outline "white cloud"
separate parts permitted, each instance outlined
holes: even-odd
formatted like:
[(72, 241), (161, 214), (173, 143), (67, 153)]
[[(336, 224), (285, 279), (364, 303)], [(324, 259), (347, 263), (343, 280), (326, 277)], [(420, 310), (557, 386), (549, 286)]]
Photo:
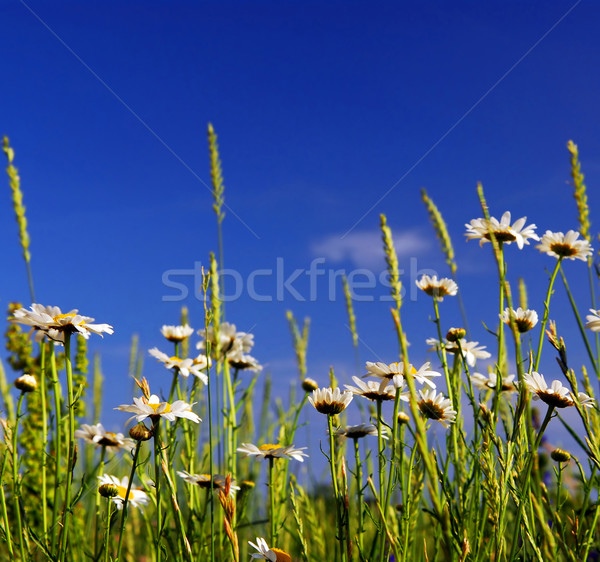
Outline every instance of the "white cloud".
[[(380, 230), (353, 232), (343, 238), (338, 235), (332, 235), (318, 241), (312, 245), (313, 254), (319, 257), (324, 257), (334, 262), (351, 261), (355, 266), (381, 270), (385, 269), (385, 261), (382, 237)], [(421, 234), (418, 230), (414, 229), (394, 234), (394, 244), (399, 260), (410, 257), (421, 255), (430, 249), (432, 245), (432, 241)]]

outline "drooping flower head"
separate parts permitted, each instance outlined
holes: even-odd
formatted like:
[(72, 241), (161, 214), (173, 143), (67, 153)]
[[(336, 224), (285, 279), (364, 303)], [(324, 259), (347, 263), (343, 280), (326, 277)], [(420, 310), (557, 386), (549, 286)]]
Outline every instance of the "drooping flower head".
[(340, 413), (345, 410), (352, 400), (353, 396), (352, 392), (346, 390), (342, 392), (339, 388), (332, 389), (328, 387), (314, 390), (308, 400), (319, 413), (330, 415), (335, 415)]
[(92, 332), (101, 336), (105, 333), (111, 334), (114, 332), (113, 327), (107, 324), (93, 324), (95, 318), (79, 315), (77, 309), (73, 309), (67, 313), (62, 313), (59, 307), (51, 306), (45, 306), (35, 303), (31, 305), (30, 310), (23, 308), (16, 310), (10, 321), (30, 326), (37, 330), (40, 335), (46, 335), (51, 339), (60, 343), (64, 342), (65, 334), (77, 333), (87, 339)]
[(121, 433), (114, 433), (106, 431), (101, 423), (94, 425), (83, 424), (79, 429), (75, 431), (74, 435), (75, 439), (79, 438), (99, 446), (114, 450), (118, 450), (124, 448), (131, 449), (135, 448), (135, 443), (133, 439), (127, 438)]
[(435, 275), (431, 277), (428, 275), (423, 275), (420, 280), (416, 280), (416, 285), (428, 295), (441, 302), (445, 296), (453, 296), (457, 294), (458, 286), (452, 279), (446, 278), (442, 278), (438, 280), (437, 276)]
[[(382, 389), (380, 383), (375, 381), (370, 381), (364, 382), (359, 377), (353, 376), (352, 378), (357, 386), (344, 385), (346, 389), (356, 395), (364, 397), (372, 401), (376, 401), (381, 402), (394, 400), (396, 395), (396, 387), (392, 384), (383, 387)], [(404, 395), (400, 395), (403, 400), (407, 400)], [(383, 380), (387, 383), (387, 379)]]
[(452, 406), (452, 402), (441, 393), (436, 393), (436, 389), (426, 389), (425, 391), (419, 390), (420, 398), (417, 404), (424, 417), (440, 422), (446, 429), (449, 423), (454, 423), (457, 413)]
[(502, 216), (500, 222), (494, 217), (490, 217), (489, 221), (484, 218), (472, 219), (470, 223), (465, 225), (467, 229), (466, 235), (467, 240), (480, 239), (480, 245), (491, 241), (492, 232), (498, 242), (504, 244), (509, 244), (516, 242), (519, 249), (523, 249), (524, 245), (529, 243), (529, 239), (540, 240), (536, 233), (535, 235), (536, 224), (525, 226), (527, 216), (520, 218), (511, 225), (511, 213), (507, 210)]
[[(106, 474), (97, 477), (101, 486), (106, 484), (115, 486), (118, 494), (112, 497), (112, 501), (120, 511), (123, 507), (129, 482), (129, 478), (126, 476), (120, 480), (114, 476)], [(132, 488), (130, 490), (128, 498), (128, 506), (130, 506), (142, 509), (149, 501), (148, 495), (142, 490)]]
[(570, 390), (562, 385), (560, 381), (554, 380), (549, 388), (546, 382), (544, 376), (536, 372), (532, 372), (524, 375), (524, 383), (530, 391), (535, 395), (532, 397), (536, 400), (540, 399), (550, 406), (557, 408), (573, 407), (576, 401), (586, 407), (594, 407), (595, 401), (585, 393), (579, 392), (576, 399)]
[[(474, 387), (478, 388), (481, 390), (497, 390), (497, 373), (492, 371), (487, 376), (481, 373), (475, 372), (470, 376), (471, 381)], [(502, 378), (502, 385), (500, 389), (501, 392), (516, 392), (517, 390), (514, 382), (515, 376), (514, 374)]]
[[(335, 432), (336, 436), (345, 438), (356, 439), (363, 438), (367, 436), (377, 436), (378, 434), (377, 427), (372, 424), (364, 423), (362, 424), (337, 428)], [(383, 433), (382, 436), (384, 439), (388, 439), (387, 433)], [(385, 426), (383, 426), (384, 432), (385, 430)]]
[[(211, 486), (211, 479), (210, 474), (191, 474), (186, 471), (177, 471), (177, 474), (184, 480), (189, 483), (204, 489), (209, 489)], [(218, 491), (224, 489), (226, 485), (226, 476), (214, 474), (212, 480), (212, 487), (214, 491)], [(230, 483), (229, 494), (233, 496), (241, 488), (233, 482)]]
[(249, 443), (242, 443), (242, 445), (236, 449), (237, 452), (245, 454), (247, 456), (253, 456), (257, 458), (270, 459), (280, 458), (297, 460), (303, 462), (303, 457), (309, 457), (306, 453), (303, 452), (307, 447), (295, 448), (293, 445), (289, 446), (283, 446), (276, 444), (264, 444), (259, 446)]
[(588, 240), (585, 239), (579, 240), (579, 232), (571, 230), (564, 234), (561, 232), (552, 232), (548, 229), (536, 247), (539, 251), (555, 258), (565, 258), (573, 260), (578, 259), (586, 261), (593, 251)]

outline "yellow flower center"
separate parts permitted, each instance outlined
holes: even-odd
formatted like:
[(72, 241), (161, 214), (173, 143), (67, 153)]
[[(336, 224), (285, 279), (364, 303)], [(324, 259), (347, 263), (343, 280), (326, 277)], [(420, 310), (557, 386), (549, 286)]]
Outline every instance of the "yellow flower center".
[(264, 444), (259, 446), (259, 449), (263, 451), (269, 451), (274, 450), (279, 448), (279, 445), (273, 444)]
[(550, 249), (559, 256), (564, 257), (568, 257), (576, 255), (578, 253), (577, 249), (573, 247), (569, 244), (563, 243), (554, 243), (550, 245)]
[[(125, 499), (127, 491), (127, 488), (122, 486), (117, 486), (118, 490), (118, 497), (122, 499)], [(130, 500), (134, 497), (133, 496), (131, 490), (127, 499)]]
[(157, 409), (164, 405), (164, 409), (160, 412), (160, 414), (167, 413), (171, 411), (171, 406), (169, 403), (165, 402), (160, 402), (162, 403), (148, 403), (148, 404), (154, 411), (156, 414)]
[[(416, 368), (411, 364), (409, 366), (409, 373), (412, 375), (416, 374), (417, 372)], [(390, 368), (392, 368), (394, 366), (399, 367), (402, 365), (398, 362), (397, 362), (390, 364)], [(404, 373), (404, 370), (400, 371), (402, 372), (399, 371), (400, 375)]]
[[(63, 324), (65, 323), (60, 321), (63, 320), (72, 320), (75, 316), (75, 314), (69, 313), (65, 313), (54, 316), (53, 319), (57, 324)], [(80, 325), (84, 324), (84, 323), (83, 319), (81, 321), (76, 324)], [(71, 323), (73, 322), (68, 322)]]
[(277, 562), (291, 562), (291, 556), (282, 550), (275, 547), (273, 547), (269, 550), (271, 550), (275, 553), (277, 558), (276, 559)]
[(170, 361), (176, 363), (181, 363), (182, 361), (182, 359), (178, 357), (174, 356), (173, 356), (169, 358)]

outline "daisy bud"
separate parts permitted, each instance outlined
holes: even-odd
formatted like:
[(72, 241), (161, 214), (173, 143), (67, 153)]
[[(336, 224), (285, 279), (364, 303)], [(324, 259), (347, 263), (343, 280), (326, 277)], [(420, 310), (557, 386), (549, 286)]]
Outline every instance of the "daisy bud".
[(107, 498), (111, 498), (116, 497), (119, 493), (118, 487), (114, 484), (104, 484), (99, 487), (98, 491), (101, 496)]
[(466, 330), (462, 328), (451, 328), (448, 332), (446, 336), (447, 340), (450, 342), (455, 342), (459, 340), (464, 338), (466, 334)]
[(33, 375), (25, 374), (18, 378), (14, 382), (14, 386), (22, 392), (24, 393), (29, 392), (33, 392), (37, 387), (37, 382)]
[(399, 412), (398, 415), (398, 423), (402, 425), (403, 424), (408, 424), (410, 420), (409, 416), (404, 412)]
[(152, 431), (146, 427), (143, 423), (140, 423), (131, 428), (129, 432), (130, 437), (136, 441), (144, 441), (149, 440), (152, 436)]
[(554, 449), (551, 453), (551, 458), (555, 461), (560, 463), (561, 462), (568, 462), (571, 458), (571, 454), (566, 451), (556, 448), (558, 449)]
[(303, 382), (302, 381), (302, 386), (303, 390), (307, 393), (309, 393), (319, 388), (318, 384), (314, 379), (310, 378), (305, 378)]

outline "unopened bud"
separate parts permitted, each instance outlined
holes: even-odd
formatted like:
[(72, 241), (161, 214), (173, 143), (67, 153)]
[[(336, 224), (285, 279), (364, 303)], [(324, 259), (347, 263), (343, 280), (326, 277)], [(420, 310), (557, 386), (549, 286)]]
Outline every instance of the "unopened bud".
[(29, 392), (33, 392), (37, 387), (37, 382), (33, 375), (25, 374), (18, 378), (14, 382), (14, 386), (22, 392), (24, 393)]
[(554, 449), (551, 453), (551, 457), (554, 461), (559, 462), (568, 462), (571, 458), (571, 454), (566, 451), (556, 448), (558, 449)]
[(464, 338), (466, 334), (466, 330), (462, 328), (451, 328), (448, 332), (446, 336), (447, 340), (450, 342), (455, 342), (459, 340)]
[(118, 487), (114, 484), (103, 484), (98, 489), (99, 493), (102, 497), (109, 498), (115, 497), (119, 495), (119, 491)]
[(401, 424), (408, 424), (410, 420), (410, 417), (404, 412), (399, 412), (398, 415), (398, 423)]
[(314, 379), (310, 378), (305, 378), (302, 383), (302, 387), (305, 392), (308, 393), (313, 391), (319, 388), (318, 384)]
[(144, 441), (149, 440), (152, 436), (152, 431), (143, 424), (139, 423), (130, 429), (129, 436), (133, 439), (137, 441)]

